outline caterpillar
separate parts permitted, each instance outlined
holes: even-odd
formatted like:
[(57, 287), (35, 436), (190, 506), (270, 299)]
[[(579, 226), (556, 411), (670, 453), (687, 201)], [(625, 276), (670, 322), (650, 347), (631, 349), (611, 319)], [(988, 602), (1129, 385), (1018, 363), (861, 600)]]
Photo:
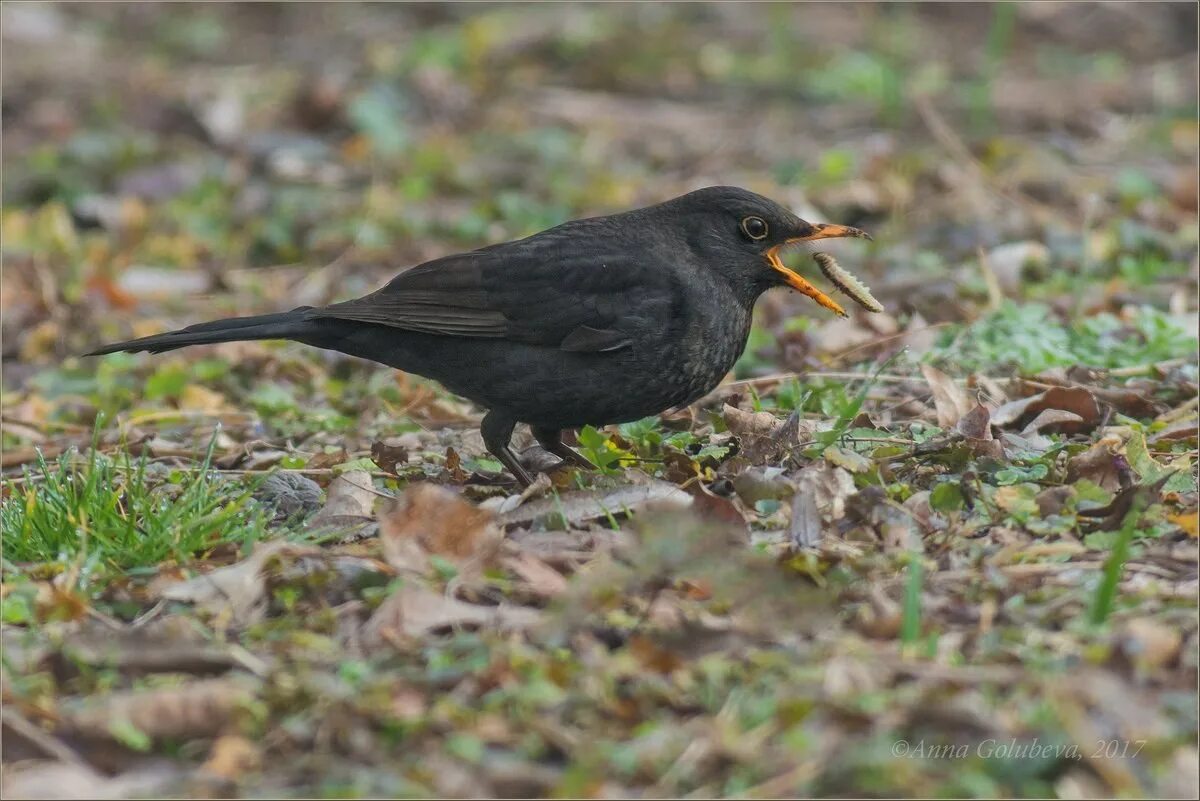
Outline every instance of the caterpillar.
[(814, 252), (813, 258), (827, 279), (834, 284), (836, 288), (856, 302), (866, 310), (876, 313), (883, 312), (884, 308), (871, 294), (868, 288), (854, 276), (838, 264), (831, 254), (824, 252)]

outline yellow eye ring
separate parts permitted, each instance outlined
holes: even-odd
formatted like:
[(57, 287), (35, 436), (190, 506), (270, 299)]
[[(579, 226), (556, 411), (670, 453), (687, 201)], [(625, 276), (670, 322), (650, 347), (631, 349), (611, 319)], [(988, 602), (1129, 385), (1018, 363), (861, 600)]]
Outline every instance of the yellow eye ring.
[(743, 233), (750, 239), (754, 241), (759, 241), (766, 238), (769, 232), (768, 225), (761, 217), (753, 216), (749, 216), (742, 220), (740, 226)]

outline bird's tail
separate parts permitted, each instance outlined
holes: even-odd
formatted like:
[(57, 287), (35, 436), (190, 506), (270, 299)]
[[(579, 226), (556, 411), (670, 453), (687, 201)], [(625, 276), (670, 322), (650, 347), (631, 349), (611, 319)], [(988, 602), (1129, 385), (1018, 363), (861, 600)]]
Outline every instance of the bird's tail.
[(314, 329), (319, 323), (306, 314), (312, 307), (305, 306), (286, 312), (220, 320), (192, 325), (179, 330), (106, 345), (84, 355), (100, 355), (123, 351), (159, 353), (189, 346), (224, 342), (275, 339), (289, 339), (305, 341), (314, 334)]

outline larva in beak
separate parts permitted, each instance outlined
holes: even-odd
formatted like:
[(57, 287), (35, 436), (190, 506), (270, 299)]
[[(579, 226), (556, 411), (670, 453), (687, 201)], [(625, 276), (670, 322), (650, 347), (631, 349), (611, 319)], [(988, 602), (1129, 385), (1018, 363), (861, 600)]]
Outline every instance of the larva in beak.
[(814, 252), (813, 258), (827, 279), (839, 290), (867, 310), (874, 313), (884, 312), (884, 307), (872, 296), (868, 288), (854, 276), (838, 264), (831, 254), (824, 252)]

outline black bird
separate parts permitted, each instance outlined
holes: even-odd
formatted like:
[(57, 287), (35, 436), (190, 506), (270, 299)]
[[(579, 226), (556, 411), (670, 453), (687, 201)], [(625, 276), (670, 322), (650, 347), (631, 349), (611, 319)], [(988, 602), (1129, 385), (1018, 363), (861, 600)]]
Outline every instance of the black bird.
[(244, 340), (287, 339), (360, 357), (431, 378), (489, 410), (480, 425), (484, 444), (524, 486), (532, 479), (508, 446), (515, 424), (528, 423), (539, 444), (560, 458), (585, 467), (591, 464), (561, 442), (562, 429), (630, 421), (693, 402), (711, 390), (728, 373), (746, 345), (755, 299), (772, 287), (789, 285), (840, 315), (841, 307), (783, 264), (778, 255), (787, 244), (837, 237), (867, 237), (866, 233), (846, 226), (808, 223), (769, 199), (740, 188), (711, 186), (656, 205), (607, 216), (570, 221), (526, 238), (426, 262), (402, 272), (382, 288), (363, 297), (322, 307), (300, 307), (286, 312), (201, 323), (172, 332), (107, 345), (87, 355), (145, 351), (156, 353), (193, 345)]

